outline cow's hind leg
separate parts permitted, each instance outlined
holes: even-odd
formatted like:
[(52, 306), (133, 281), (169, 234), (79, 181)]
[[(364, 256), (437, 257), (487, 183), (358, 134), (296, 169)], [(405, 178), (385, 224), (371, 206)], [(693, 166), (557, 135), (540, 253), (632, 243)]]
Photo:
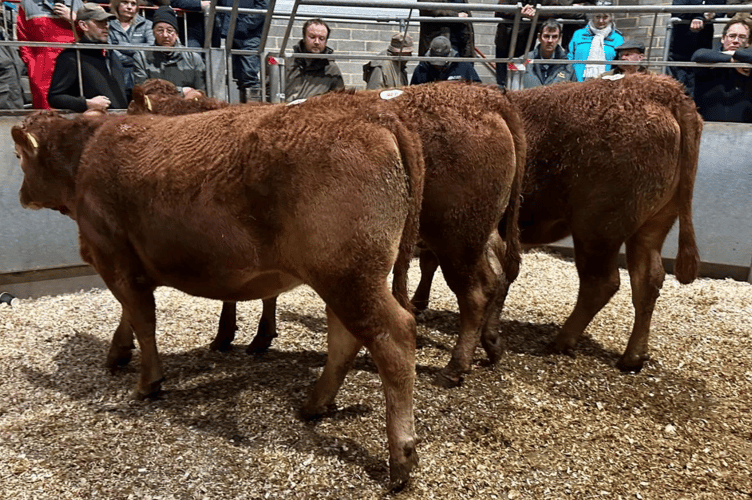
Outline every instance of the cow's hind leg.
[[(460, 332), (449, 362), (439, 373), (435, 381), (439, 385), (445, 387), (454, 387), (460, 384), (465, 373), (470, 371), (474, 354), (484, 329), (498, 328), (498, 317), (500, 304), (496, 304), (495, 300), (503, 274), (500, 266), (494, 266), (495, 258), (494, 254), (498, 255), (502, 244), (498, 234), (494, 233), (485, 248), (472, 265), (461, 259), (464, 255), (458, 252), (454, 259), (450, 256), (439, 258), (447, 285), (457, 296), (460, 314)], [(492, 362), (496, 362), (500, 357), (500, 345), (489, 341), (493, 336), (488, 332), (484, 345)]]
[(617, 261), (620, 243), (612, 242), (599, 242), (591, 241), (586, 244), (575, 237), (574, 241), (575, 253), (575, 262), (579, 277), (579, 288), (577, 300), (574, 310), (565, 322), (560, 332), (548, 348), (549, 352), (573, 355), (576, 345), (585, 329), (594, 317), (608, 302), (618, 290), (620, 281)]
[(417, 287), (411, 302), (415, 308), (415, 311), (419, 313), (425, 311), (428, 307), (432, 282), (435, 273), (439, 266), (439, 261), (433, 252), (428, 249), (420, 249), (419, 262), (421, 274), (419, 283)]
[(133, 331), (124, 314), (121, 314), (120, 322), (113, 336), (107, 358), (106, 362), (106, 366), (113, 374), (118, 367), (127, 365), (132, 360), (132, 351), (135, 347), (133, 340)]
[(273, 339), (277, 337), (276, 310), (277, 296), (262, 300), (263, 308), (261, 318), (260, 318), (256, 334), (246, 350), (249, 354), (266, 352), (271, 345)]
[(210, 349), (223, 352), (229, 350), (234, 339), (237, 329), (237, 309), (236, 302), (224, 301), (222, 307), (219, 323), (218, 332), (215, 338), (210, 345)]
[(374, 293), (370, 284), (356, 285), (357, 278), (350, 281), (352, 285), (346, 294), (338, 293), (338, 297), (324, 297), (330, 308), (328, 314), (329, 355), (325, 368), (302, 412), (309, 415), (320, 413), (332, 402), (355, 356), (362, 344), (368, 348), (378, 369), (386, 400), (387, 433), (390, 456), (390, 479), (392, 488), (400, 488), (408, 481), (410, 472), (417, 464), (418, 456), (416, 451), (417, 439), (414, 428), (413, 411), (413, 391), (415, 376), (415, 348), (416, 326), (413, 316), (400, 306), (384, 284), (383, 289)]
[(675, 214), (668, 210), (649, 221), (634, 235), (626, 242), (627, 265), (630, 276), (632, 295), (632, 300), (635, 311), (635, 319), (632, 332), (626, 350), (617, 363), (617, 367), (623, 371), (638, 372), (642, 369), (644, 362), (649, 359), (648, 346), (650, 325), (655, 305), (664, 281), (665, 273), (661, 257), (661, 248), (675, 218)]

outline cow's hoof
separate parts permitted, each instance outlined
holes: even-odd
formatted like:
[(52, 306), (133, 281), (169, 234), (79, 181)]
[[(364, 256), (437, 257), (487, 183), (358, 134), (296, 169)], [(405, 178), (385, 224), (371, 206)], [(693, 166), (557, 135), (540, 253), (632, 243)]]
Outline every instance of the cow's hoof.
[(313, 421), (320, 420), (328, 411), (330, 407), (306, 404), (300, 409), (299, 414), (300, 418), (305, 421)]
[(118, 371), (119, 367), (120, 368), (127, 365), (131, 361), (133, 353), (131, 349), (122, 349), (114, 354), (109, 352), (106, 362), (106, 366), (112, 375)]
[(463, 375), (455, 373), (445, 368), (440, 371), (436, 376), (433, 381), (434, 385), (448, 389), (459, 387), (462, 383), (463, 379)]
[(162, 392), (161, 385), (164, 378), (159, 380), (148, 384), (139, 384), (136, 389), (134, 393), (134, 399), (139, 400), (152, 399), (156, 399), (160, 396)]
[(406, 460), (404, 462), (398, 463), (390, 458), (390, 481), (389, 490), (392, 494), (401, 491), (409, 482), (411, 472), (418, 464), (418, 455), (413, 446), (409, 449), (405, 449)]
[(413, 312), (416, 316), (420, 315), (426, 311), (428, 307), (429, 301), (425, 300), (414, 300), (411, 302), (413, 307)]
[(633, 355), (631, 356), (623, 355), (616, 364), (616, 367), (621, 371), (625, 373), (639, 373), (642, 369), (645, 362), (649, 360), (649, 355), (640, 355), (642, 356)]
[(545, 349), (546, 353), (551, 354), (562, 354), (574, 358), (575, 354), (574, 347), (565, 344), (555, 340), (547, 345)]
[(274, 338), (274, 336), (268, 336), (256, 335), (252, 341), (247, 348), (246, 351), (247, 354), (256, 354), (263, 353), (267, 351), (271, 345)]
[(492, 340), (488, 338), (484, 337), (481, 340), (482, 345), (489, 359), (490, 364), (497, 364), (500, 360), (504, 352), (502, 345), (501, 340), (498, 336)]
[(232, 340), (228, 341), (215, 339), (215, 340), (211, 342), (209, 347), (211, 351), (226, 352), (230, 351), (232, 348)]

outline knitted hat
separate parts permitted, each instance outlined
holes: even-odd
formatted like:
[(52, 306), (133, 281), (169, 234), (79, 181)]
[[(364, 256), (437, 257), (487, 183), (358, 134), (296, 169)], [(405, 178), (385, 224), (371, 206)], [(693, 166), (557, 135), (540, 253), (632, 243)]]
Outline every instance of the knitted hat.
[(114, 19), (116, 16), (107, 12), (99, 5), (95, 3), (85, 3), (76, 11), (76, 17), (77, 21), (95, 20), (100, 21)]
[(178, 30), (178, 24), (176, 15), (173, 9), (169, 6), (164, 5), (160, 6), (155, 12), (152, 21), (154, 28), (159, 23), (165, 23), (170, 25), (176, 30)]
[(431, 57), (446, 57), (450, 55), (452, 50), (450, 41), (447, 37), (443, 36), (437, 36), (431, 41), (429, 53)]
[(409, 34), (396, 33), (392, 36), (390, 44), (387, 50), (390, 54), (394, 54), (411, 55), (413, 47), (413, 40)]

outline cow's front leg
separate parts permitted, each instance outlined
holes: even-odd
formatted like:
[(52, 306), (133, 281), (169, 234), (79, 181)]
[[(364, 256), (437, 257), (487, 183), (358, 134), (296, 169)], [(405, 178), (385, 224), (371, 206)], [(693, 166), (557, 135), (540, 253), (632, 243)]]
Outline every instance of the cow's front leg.
[(254, 338), (245, 351), (250, 354), (266, 352), (271, 345), (273, 339), (277, 337), (276, 314), (276, 308), (277, 296), (262, 300), (263, 307), (262, 314), (258, 325), (257, 332)]
[(420, 313), (426, 310), (428, 307), (430, 296), (430, 292), (434, 275), (439, 266), (439, 261), (432, 251), (424, 248), (420, 250), (419, 263), (421, 272), (420, 281), (418, 285), (411, 301), (415, 309), (416, 313)]
[(127, 365), (132, 360), (132, 351), (135, 347), (133, 340), (133, 332), (131, 327), (124, 314), (121, 313), (121, 317), (120, 322), (113, 336), (107, 357), (106, 366), (112, 374), (121, 366)]
[(237, 328), (237, 311), (236, 302), (225, 301), (222, 305), (217, 335), (210, 345), (211, 350), (223, 352), (229, 350), (234, 339)]

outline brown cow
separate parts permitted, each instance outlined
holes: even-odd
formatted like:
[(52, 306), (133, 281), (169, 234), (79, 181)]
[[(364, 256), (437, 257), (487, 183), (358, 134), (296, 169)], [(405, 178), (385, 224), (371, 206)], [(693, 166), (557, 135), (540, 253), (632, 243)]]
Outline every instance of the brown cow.
[[(419, 140), (382, 109), (386, 127), (338, 113), (311, 113), (300, 107), (282, 107), (251, 126), (243, 106), (177, 117), (135, 116), (66, 119), (54, 114), (36, 114), (11, 130), (25, 175), (19, 197), (24, 208), (53, 208), (71, 216), (78, 224), (82, 258), (95, 268), (122, 306), (122, 317), (109, 350), (108, 363), (111, 367), (130, 360), (134, 332), (143, 354), (136, 395), (143, 397), (158, 392), (164, 376), (156, 346), (154, 288), (167, 285), (193, 295), (228, 301), (260, 299), (274, 295), (306, 282), (327, 304), (329, 353), (326, 366), (301, 412), (306, 417), (321, 415), (332, 402), (352, 362), (363, 344), (369, 349), (378, 368), (386, 398), (391, 481), (395, 486), (404, 485), (417, 461), (412, 402), (414, 378), (415, 320), (400, 303), (407, 305), (406, 272), (415, 242), (422, 191), (423, 165)], [(387, 276), (394, 265), (397, 301), (387, 287)]]
[[(483, 330), (498, 331), (498, 315), (493, 312), (498, 305), (493, 302), (502, 280), (508, 285), (518, 276), (520, 249), (516, 224), (509, 223), (502, 242), (495, 229), (505, 212), (510, 221), (516, 221), (526, 145), (519, 117), (505, 96), (493, 87), (457, 82), (441, 83), (404, 88), (400, 95), (384, 102), (380, 92), (338, 92), (312, 98), (298, 105), (306, 109), (335, 110), (356, 115), (376, 123), (380, 122), (380, 110), (385, 107), (397, 115), (405, 126), (420, 135), (426, 167), (426, 175), (420, 221), (420, 238), (436, 257), (448, 285), (458, 298), (460, 313), (460, 333), (449, 363), (437, 376), (436, 382), (445, 386), (456, 386), (469, 369)], [(258, 333), (247, 350), (254, 352), (265, 350), (276, 335), (274, 301), (266, 298)], [(218, 335), (212, 343), (212, 348), (228, 349), (234, 337), (235, 315), (234, 303), (223, 306)], [(492, 363), (500, 358), (498, 343), (483, 342)], [(489, 252), (499, 257), (503, 273), (498, 275), (489, 260)]]
[[(648, 340), (651, 317), (665, 274), (661, 258), (662, 245), (674, 222), (679, 218), (679, 245), (675, 268), (676, 277), (682, 283), (690, 283), (697, 275), (699, 258), (694, 236), (691, 212), (693, 187), (698, 160), (702, 121), (691, 99), (685, 95), (681, 86), (669, 77), (636, 74), (616, 81), (602, 80), (550, 86), (509, 93), (510, 99), (519, 107), (528, 141), (527, 161), (519, 222), (522, 243), (534, 245), (551, 243), (572, 235), (580, 287), (575, 308), (550, 346), (553, 352), (570, 354), (587, 326), (620, 287), (617, 259), (621, 245), (625, 243), (636, 320), (628, 345), (617, 365), (623, 371), (639, 371), (648, 357)], [(417, 302), (427, 302), (433, 268), (422, 266), (421, 289), (424, 293)]]

